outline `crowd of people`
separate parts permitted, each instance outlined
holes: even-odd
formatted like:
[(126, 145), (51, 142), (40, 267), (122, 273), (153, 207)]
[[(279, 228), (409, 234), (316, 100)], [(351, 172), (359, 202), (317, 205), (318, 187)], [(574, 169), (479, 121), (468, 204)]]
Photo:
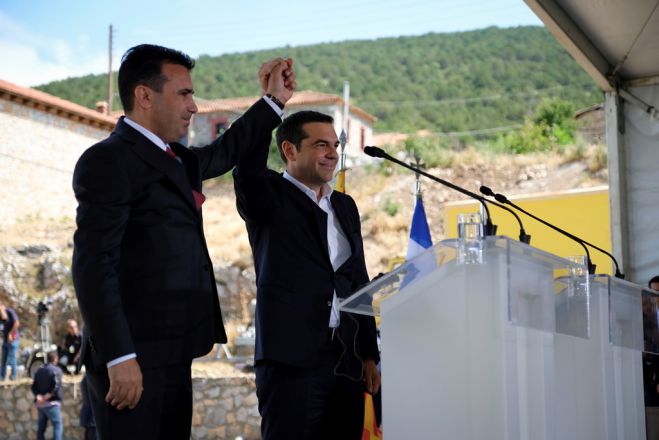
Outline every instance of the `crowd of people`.
[[(54, 439), (59, 440), (63, 438), (63, 426), (61, 413), (62, 397), (62, 378), (64, 374), (76, 375), (80, 373), (80, 352), (82, 344), (82, 336), (76, 320), (68, 318), (62, 344), (57, 346), (57, 350), (42, 353), (44, 364), (33, 374), (31, 390), (34, 396), (34, 404), (38, 412), (37, 440), (43, 440), (48, 422), (52, 425)], [(20, 319), (15, 309), (0, 302), (0, 317), (3, 341), (2, 350), (2, 362), (0, 366), (1, 380), (15, 381), (19, 375), (20, 330)], [(85, 440), (96, 440), (95, 423), (89, 406), (88, 391), (86, 385), (86, 379), (83, 375), (81, 383), (81, 393), (83, 400), (80, 416), (80, 424), (85, 430)], [(27, 365), (20, 365), (26, 370)]]

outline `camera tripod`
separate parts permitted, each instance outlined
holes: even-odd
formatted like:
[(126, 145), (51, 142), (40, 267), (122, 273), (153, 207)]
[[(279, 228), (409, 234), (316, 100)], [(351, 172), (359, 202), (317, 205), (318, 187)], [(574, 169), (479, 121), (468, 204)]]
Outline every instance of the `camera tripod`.
[(50, 332), (50, 321), (45, 310), (38, 309), (38, 328), (36, 341), (25, 362), (25, 366), (27, 375), (33, 378), (37, 370), (46, 363), (46, 354), (51, 351), (57, 350), (57, 346), (52, 343)]

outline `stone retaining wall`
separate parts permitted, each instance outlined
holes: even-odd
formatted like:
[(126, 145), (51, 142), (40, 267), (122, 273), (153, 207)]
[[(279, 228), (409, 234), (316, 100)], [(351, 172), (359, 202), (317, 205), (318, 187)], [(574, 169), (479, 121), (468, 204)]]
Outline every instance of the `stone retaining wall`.
[(76, 204), (71, 185), (73, 169), (77, 160), (84, 150), (109, 135), (109, 131), (93, 128), (78, 122), (12, 102), (0, 98), (0, 182), (0, 228), (9, 226), (18, 221), (28, 218), (74, 218)]
[[(253, 375), (244, 377), (214, 378), (193, 378), (194, 406), (191, 439), (235, 439), (240, 437), (244, 440), (260, 439), (260, 417), (258, 413), (254, 379)], [(0, 438), (8, 440), (20, 440), (36, 438), (37, 420), (37, 411), (32, 403), (33, 399), (30, 389), (31, 383), (28, 378), (14, 382), (0, 383)], [(79, 426), (79, 414), (81, 401), (79, 378), (66, 378), (63, 388), (64, 402), (62, 408), (65, 440), (83, 439), (83, 430)], [(45, 438), (53, 438), (50, 424)]]

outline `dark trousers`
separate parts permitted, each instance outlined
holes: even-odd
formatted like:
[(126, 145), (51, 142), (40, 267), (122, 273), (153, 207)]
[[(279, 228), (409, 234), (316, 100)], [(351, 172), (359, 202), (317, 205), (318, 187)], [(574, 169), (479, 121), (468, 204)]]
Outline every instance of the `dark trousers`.
[(87, 373), (90, 395), (90, 402), (96, 425), (98, 440), (189, 440), (192, 420), (192, 397), (191, 364), (142, 370), (144, 392), (137, 406), (133, 409), (118, 410), (104, 401), (109, 389), (109, 380), (107, 374)]
[(84, 428), (84, 440), (98, 440), (98, 436), (95, 427), (88, 427)]
[(356, 380), (335, 374), (334, 369), (339, 357), (336, 349), (332, 348), (322, 365), (315, 368), (300, 368), (267, 360), (258, 362), (255, 369), (256, 373), (257, 396), (259, 401), (259, 411), (262, 417), (261, 432), (263, 440), (361, 440), (364, 417), (364, 385), (362, 380)]

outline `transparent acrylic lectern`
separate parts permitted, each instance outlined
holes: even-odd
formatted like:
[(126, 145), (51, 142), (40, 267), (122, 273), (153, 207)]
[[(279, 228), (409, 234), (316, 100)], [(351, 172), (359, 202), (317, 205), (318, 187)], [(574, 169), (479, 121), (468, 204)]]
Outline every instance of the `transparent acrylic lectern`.
[(410, 439), (510, 440), (521, 439), (645, 439), (641, 366), (642, 335), (640, 286), (604, 277), (573, 277), (575, 263), (504, 237), (487, 237), (482, 244), (482, 264), (461, 264), (457, 258), (459, 242), (445, 240), (341, 302), (342, 311), (381, 316), (383, 431), (385, 440)]
[[(557, 368), (557, 397), (566, 396), (557, 400), (558, 438), (626, 439), (645, 440), (645, 416), (643, 387), (642, 354), (644, 346), (642, 304), (642, 295), (648, 290), (638, 285), (606, 275), (591, 275), (589, 279), (590, 339), (586, 340), (573, 338), (560, 334), (555, 336), (555, 349), (559, 358), (571, 361), (570, 368)], [(568, 398), (570, 390), (575, 390), (574, 398)], [(587, 425), (584, 420), (593, 421)]]

